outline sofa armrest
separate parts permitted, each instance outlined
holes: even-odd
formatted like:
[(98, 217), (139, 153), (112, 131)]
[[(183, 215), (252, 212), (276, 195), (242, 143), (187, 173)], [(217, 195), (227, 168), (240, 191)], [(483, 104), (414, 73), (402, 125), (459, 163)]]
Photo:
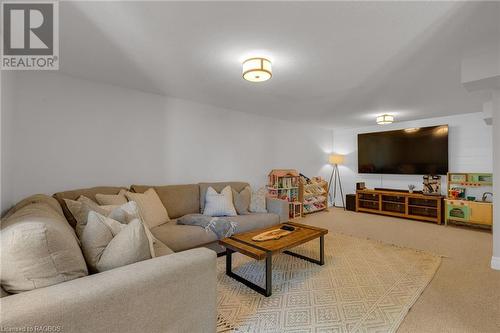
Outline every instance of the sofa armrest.
[(26, 327), (56, 327), (50, 332), (215, 332), (217, 316), (216, 305), (216, 252), (204, 248), (200, 248), (155, 258), (48, 287), (0, 298), (1, 310), (0, 324), (3, 328)]
[(267, 197), (266, 200), (266, 208), (269, 213), (273, 213), (279, 215), (280, 219), (280, 223), (287, 222), (289, 219), (289, 205), (288, 201), (279, 199), (271, 198)]

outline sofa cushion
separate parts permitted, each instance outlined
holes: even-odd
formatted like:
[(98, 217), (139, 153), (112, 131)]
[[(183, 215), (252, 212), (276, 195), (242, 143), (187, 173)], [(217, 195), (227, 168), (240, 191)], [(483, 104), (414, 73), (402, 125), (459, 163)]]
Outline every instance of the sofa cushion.
[(56, 199), (45, 194), (36, 194), (28, 197), (15, 204), (12, 208), (7, 211), (7, 213), (3, 216), (2, 220), (8, 219), (11, 215), (19, 210), (24, 207), (31, 204), (38, 203), (45, 203), (51, 207), (55, 211), (59, 214), (64, 216), (62, 208), (58, 201)]
[(127, 203), (127, 199), (125, 195), (126, 191), (127, 190), (123, 189), (117, 194), (102, 194), (100, 193), (96, 194), (96, 199), (100, 206), (101, 205), (120, 205), (125, 204)]
[(95, 212), (90, 212), (88, 218), (88, 222), (81, 237), (83, 254), (91, 272), (100, 272), (123, 266), (151, 258), (150, 244), (141, 219), (135, 219), (128, 224), (124, 224)]
[(200, 213), (200, 197), (199, 186), (196, 184), (189, 184), (187, 185), (175, 185), (157, 186), (135, 185), (131, 185), (131, 190), (138, 193), (143, 193), (150, 188), (154, 188), (163, 204), (166, 208), (171, 219), (175, 219), (188, 214)]
[(232, 189), (233, 199), (234, 205), (238, 215), (244, 215), (249, 213), (249, 209), (251, 200), (251, 194), (252, 194), (250, 186), (246, 186), (243, 190), (239, 192), (234, 189)]
[(220, 193), (217, 192), (210, 186), (206, 192), (205, 202), (205, 206), (203, 211), (203, 215), (212, 216), (236, 216), (237, 214), (233, 201), (232, 190), (230, 186), (226, 186)]
[(102, 194), (118, 194), (122, 190), (128, 188), (120, 187), (112, 187), (103, 186), (99, 187), (88, 188), (61, 192), (53, 194), (53, 197), (57, 199), (63, 210), (65, 216), (71, 226), (76, 227), (77, 222), (67, 207), (63, 199), (76, 200), (81, 196), (84, 196), (96, 202), (97, 202), (95, 195), (99, 193)]
[(230, 187), (238, 192), (240, 192), (247, 186), (249, 186), (249, 184), (245, 182), (216, 182), (212, 183), (199, 183), (199, 192), (200, 208), (199, 212), (203, 212), (204, 211), (205, 203), (206, 192), (209, 187), (211, 187), (216, 191), (220, 193), (226, 186), (230, 186)]
[(168, 213), (166, 209), (155, 190), (151, 188), (144, 192), (144, 193), (126, 192), (126, 197), (131, 201), (135, 201), (138, 205), (141, 216), (146, 225), (150, 228), (152, 228), (167, 222), (170, 220)]
[(168, 221), (169, 222), (151, 229), (152, 234), (171, 249), (176, 252), (178, 252), (194, 248), (203, 246), (203, 245), (217, 241), (217, 236), (211, 231), (205, 231), (205, 229), (197, 226), (177, 225), (175, 220)]
[(234, 233), (240, 233), (268, 227), (276, 225), (280, 223), (278, 214), (266, 213), (251, 213), (246, 215), (241, 215), (229, 217), (222, 217), (220, 218), (231, 221), (237, 223), (236, 232)]
[(0, 277), (2, 286), (7, 292), (16, 293), (45, 287), (88, 275), (87, 268), (74, 231), (59, 210), (44, 202), (35, 202), (21, 208), (2, 221), (1, 228), (1, 240)]
[[(151, 229), (154, 236), (164, 243), (175, 252), (187, 250), (192, 248), (204, 246), (217, 241), (217, 236), (211, 231), (207, 231), (203, 228), (198, 226), (178, 225), (174, 219), (169, 222)], [(242, 215), (227, 217), (220, 217), (237, 223), (236, 233), (246, 232), (279, 224), (279, 215), (268, 213), (256, 213), (254, 214)]]

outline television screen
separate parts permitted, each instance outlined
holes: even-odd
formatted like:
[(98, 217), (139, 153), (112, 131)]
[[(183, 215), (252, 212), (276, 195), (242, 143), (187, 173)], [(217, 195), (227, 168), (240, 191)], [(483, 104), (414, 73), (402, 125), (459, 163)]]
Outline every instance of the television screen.
[(448, 171), (448, 126), (445, 125), (420, 128), (411, 128), (400, 130), (372, 133), (358, 134), (358, 173), (394, 174), (437, 175), (445, 175)]

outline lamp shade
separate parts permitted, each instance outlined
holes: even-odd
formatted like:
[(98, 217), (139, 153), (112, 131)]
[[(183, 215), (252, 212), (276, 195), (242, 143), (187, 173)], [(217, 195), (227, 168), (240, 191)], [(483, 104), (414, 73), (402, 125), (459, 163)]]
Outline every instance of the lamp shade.
[(343, 164), (345, 158), (344, 155), (336, 154), (331, 154), (329, 157), (329, 163), (332, 164)]
[(251, 58), (244, 61), (242, 65), (242, 75), (245, 80), (252, 82), (263, 82), (269, 80), (272, 76), (272, 68), (271, 63), (268, 59), (260, 57)]

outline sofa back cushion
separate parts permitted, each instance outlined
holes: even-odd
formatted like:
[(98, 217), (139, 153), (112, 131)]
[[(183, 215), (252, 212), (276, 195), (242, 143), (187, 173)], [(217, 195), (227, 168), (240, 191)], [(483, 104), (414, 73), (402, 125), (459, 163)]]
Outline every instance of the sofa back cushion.
[(74, 190), (55, 193), (53, 197), (57, 199), (57, 200), (61, 206), (65, 216), (69, 223), (72, 227), (76, 227), (77, 222), (66, 205), (63, 199), (76, 200), (82, 195), (96, 202), (96, 194), (118, 194), (122, 190), (128, 188), (120, 187), (111, 187), (103, 186), (101, 187), (97, 187), (81, 189)]
[(229, 186), (233, 189), (238, 192), (240, 192), (247, 186), (249, 186), (249, 184), (245, 182), (215, 182), (213, 183), (199, 183), (199, 198), (200, 204), (199, 211), (201, 214), (204, 210), (206, 193), (208, 188), (211, 187), (216, 191), (219, 193), (227, 186)]
[(19, 208), (15, 212), (7, 214), (7, 218), (2, 220), (1, 226), (0, 259), (0, 278), (3, 289), (10, 293), (18, 293), (52, 285), (88, 275), (87, 267), (74, 231), (67, 221), (59, 208), (55, 208), (57, 204), (56, 200), (47, 196), (43, 199), (39, 196), (26, 199), (21, 202), (31, 202)]
[(172, 185), (160, 186), (138, 185), (131, 185), (131, 191), (139, 193), (143, 193), (150, 188), (154, 188), (168, 212), (168, 214), (171, 219), (175, 219), (185, 215), (200, 212), (200, 197), (199, 186), (196, 184), (189, 184), (187, 185)]

